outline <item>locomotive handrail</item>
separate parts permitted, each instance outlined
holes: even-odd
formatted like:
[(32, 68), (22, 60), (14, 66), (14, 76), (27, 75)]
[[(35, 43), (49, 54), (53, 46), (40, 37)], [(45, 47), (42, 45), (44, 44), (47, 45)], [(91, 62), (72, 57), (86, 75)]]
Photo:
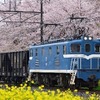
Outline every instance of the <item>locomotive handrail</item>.
[(66, 58), (84, 58), (88, 60), (94, 58), (100, 58), (100, 54), (93, 54), (86, 56), (88, 55), (80, 54), (64, 54), (63, 57)]

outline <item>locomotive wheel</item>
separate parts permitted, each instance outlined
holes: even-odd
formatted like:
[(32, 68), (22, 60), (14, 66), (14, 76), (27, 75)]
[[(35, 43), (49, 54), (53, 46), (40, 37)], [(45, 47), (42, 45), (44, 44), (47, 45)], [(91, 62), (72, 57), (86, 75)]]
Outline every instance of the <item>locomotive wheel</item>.
[(38, 74), (36, 73), (32, 73), (31, 81), (32, 80), (34, 80), (34, 84), (38, 84)]
[(50, 80), (49, 75), (44, 75), (44, 79), (43, 82), (44, 80), (44, 85), (48, 87), (50, 87)]
[(81, 87), (81, 81), (82, 83), (81, 79), (77, 79), (76, 77), (75, 83), (75, 87), (76, 89), (80, 89)]
[(89, 80), (88, 85), (89, 90), (93, 90), (94, 87), (96, 87), (96, 82), (93, 80)]
[(33, 73), (32, 75), (32, 79), (30, 79), (34, 81), (34, 84), (38, 85), (42, 85), (43, 83), (43, 78), (42, 74), (38, 73)]
[(65, 88), (69, 88), (70, 86), (70, 78), (68, 74), (66, 77), (66, 74), (63, 74), (61, 75), (62, 79), (62, 86)]
[(42, 85), (43, 83), (43, 79), (42, 74), (38, 74), (38, 85)]

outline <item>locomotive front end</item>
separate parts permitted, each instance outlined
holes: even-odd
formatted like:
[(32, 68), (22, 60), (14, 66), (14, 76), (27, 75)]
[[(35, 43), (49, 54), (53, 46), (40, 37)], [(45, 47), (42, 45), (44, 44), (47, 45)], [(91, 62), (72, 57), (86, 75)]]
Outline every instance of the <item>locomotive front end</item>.
[(82, 37), (81, 40), (74, 40), (69, 43), (70, 50), (69, 48), (68, 54), (64, 55), (63, 54), (64, 58), (69, 59), (71, 68), (76, 69), (77, 69), (76, 81), (76, 85), (77, 87), (84, 86), (88, 86), (90, 88), (96, 87), (97, 85), (97, 83), (100, 78), (100, 41), (99, 39), (95, 40), (94, 41), (93, 37), (85, 36), (86, 37)]

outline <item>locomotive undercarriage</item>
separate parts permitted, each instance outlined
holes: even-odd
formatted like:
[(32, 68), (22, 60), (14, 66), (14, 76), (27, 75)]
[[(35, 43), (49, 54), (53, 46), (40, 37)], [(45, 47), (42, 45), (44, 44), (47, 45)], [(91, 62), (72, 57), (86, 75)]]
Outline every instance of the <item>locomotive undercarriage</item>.
[(79, 89), (83, 87), (86, 87), (90, 89), (88, 90), (91, 90), (96, 87), (98, 86), (98, 80), (90, 79), (88, 77), (88, 81), (84, 81), (84, 80), (80, 78), (76, 78), (75, 81), (75, 88)]
[(54, 86), (58, 86), (65, 87), (69, 87), (70, 83), (71, 75), (70, 74), (66, 74), (60, 73), (61, 74), (57, 73), (51, 73), (53, 74), (49, 73), (32, 73), (31, 80), (34, 80), (35, 84), (49, 86), (47, 87)]

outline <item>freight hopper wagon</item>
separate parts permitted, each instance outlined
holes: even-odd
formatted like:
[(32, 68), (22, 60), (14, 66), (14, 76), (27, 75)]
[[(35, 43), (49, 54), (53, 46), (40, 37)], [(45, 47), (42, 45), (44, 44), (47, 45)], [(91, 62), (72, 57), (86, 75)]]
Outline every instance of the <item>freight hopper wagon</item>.
[(28, 80), (32, 80), (33, 79), (36, 83), (40, 84), (49, 85), (47, 86), (56, 85), (67, 87), (73, 85), (77, 87), (83, 86), (87, 86), (90, 88), (97, 86), (97, 83), (100, 78), (100, 40), (98, 39), (95, 40), (91, 37), (88, 36), (84, 37), (80, 38), (82, 39), (70, 40), (61, 40), (49, 41), (49, 42), (37, 45), (34, 45), (30, 46), (29, 51), (29, 73)]
[(18, 52), (0, 53), (0, 82), (4, 82), (2, 83), (6, 82), (4, 83), (10, 83), (8, 84), (15, 83), (13, 84), (17, 83), (21, 83), (27, 79), (28, 73), (28, 57), (29, 59), (28, 53), (29, 55), (28, 51), (18, 51)]

